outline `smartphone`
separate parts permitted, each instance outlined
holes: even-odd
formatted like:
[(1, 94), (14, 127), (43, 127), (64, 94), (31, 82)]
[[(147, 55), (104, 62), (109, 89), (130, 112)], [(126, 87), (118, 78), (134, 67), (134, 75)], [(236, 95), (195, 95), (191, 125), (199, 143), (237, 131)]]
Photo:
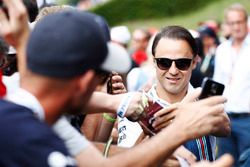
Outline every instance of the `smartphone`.
[(200, 97), (199, 95), (199, 99), (203, 99), (208, 97), (218, 95), (222, 95), (224, 90), (224, 85), (213, 80), (210, 78), (206, 77), (203, 79), (202, 86), (202, 91)]

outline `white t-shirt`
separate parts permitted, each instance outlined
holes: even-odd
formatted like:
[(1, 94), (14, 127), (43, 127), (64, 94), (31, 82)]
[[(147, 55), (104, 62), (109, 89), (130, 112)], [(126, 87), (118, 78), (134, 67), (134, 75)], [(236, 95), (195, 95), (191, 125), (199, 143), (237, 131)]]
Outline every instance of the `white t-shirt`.
[(219, 45), (216, 51), (215, 62), (215, 67), (213, 79), (225, 85), (225, 88), (223, 96), (227, 97), (227, 101), (225, 105), (225, 109), (227, 112), (242, 113), (250, 113), (250, 64), (249, 66), (250, 58), (250, 34), (248, 34), (244, 40), (240, 50), (236, 52), (236, 50), (232, 48), (232, 40), (228, 40)]
[[(135, 143), (139, 137), (143, 130), (142, 129), (140, 125), (136, 122), (132, 122), (125, 118), (119, 118), (118, 121), (118, 132), (119, 136), (118, 141), (118, 146), (125, 147), (130, 147), (134, 146)], [(158, 96), (156, 92), (156, 85), (153, 85), (147, 94), (147, 95), (159, 104), (164, 107), (167, 107), (171, 104), (167, 102), (159, 97)], [(216, 137), (212, 136), (209, 136), (209, 138), (211, 145), (213, 154), (213, 158), (215, 158), (216, 141)], [(194, 90), (191, 84), (189, 84), (188, 91), (188, 93), (192, 92)]]

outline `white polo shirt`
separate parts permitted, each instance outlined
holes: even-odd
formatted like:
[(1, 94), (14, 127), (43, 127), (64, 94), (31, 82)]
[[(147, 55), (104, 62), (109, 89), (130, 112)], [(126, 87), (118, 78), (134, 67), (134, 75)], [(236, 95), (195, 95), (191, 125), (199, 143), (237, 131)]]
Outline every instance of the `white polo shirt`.
[(245, 39), (243, 43), (241, 48), (238, 53), (232, 48), (232, 40), (228, 40), (224, 42), (217, 48), (216, 52), (215, 63), (214, 80), (224, 84), (225, 88), (223, 96), (225, 96), (228, 100), (225, 106), (225, 110), (228, 112), (243, 113), (250, 113), (250, 34), (248, 34)]

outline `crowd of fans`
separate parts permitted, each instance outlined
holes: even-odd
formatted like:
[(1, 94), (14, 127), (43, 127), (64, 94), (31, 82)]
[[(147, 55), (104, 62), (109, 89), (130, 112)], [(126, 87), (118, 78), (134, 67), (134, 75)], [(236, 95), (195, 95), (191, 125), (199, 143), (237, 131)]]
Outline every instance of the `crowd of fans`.
[[(161, 29), (139, 27), (132, 32), (123, 24), (111, 28), (103, 17), (87, 11), (89, 4), (83, 7), (84, 1), (77, 7), (65, 5), (45, 4), (39, 9), (35, 0), (4, 0), (0, 12), (0, 127), (0, 166), (12, 167), (17, 166), (46, 166), (50, 167), (89, 166), (163, 166), (176, 167), (180, 166), (205, 167), (246, 167), (250, 165), (250, 68), (249, 64), (250, 42), (247, 10), (240, 4), (233, 4), (224, 11), (224, 22), (220, 24), (212, 19), (199, 23), (196, 31), (175, 25), (168, 25)], [(202, 82), (207, 77), (225, 85), (224, 96), (214, 96), (199, 100)]]

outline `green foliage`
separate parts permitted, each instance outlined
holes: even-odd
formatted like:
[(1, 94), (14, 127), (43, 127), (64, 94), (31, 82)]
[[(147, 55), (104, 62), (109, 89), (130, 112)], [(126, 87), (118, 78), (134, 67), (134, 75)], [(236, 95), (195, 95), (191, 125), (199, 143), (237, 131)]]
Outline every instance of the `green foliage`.
[(201, 8), (210, 3), (217, 0), (160, 0), (110, 0), (109, 2), (102, 5), (98, 6), (92, 10), (94, 12), (105, 17), (111, 26), (112, 25), (113, 25), (123, 22), (142, 19), (146, 19), (159, 18), (169, 17), (173, 16), (186, 14), (194, 11)]

